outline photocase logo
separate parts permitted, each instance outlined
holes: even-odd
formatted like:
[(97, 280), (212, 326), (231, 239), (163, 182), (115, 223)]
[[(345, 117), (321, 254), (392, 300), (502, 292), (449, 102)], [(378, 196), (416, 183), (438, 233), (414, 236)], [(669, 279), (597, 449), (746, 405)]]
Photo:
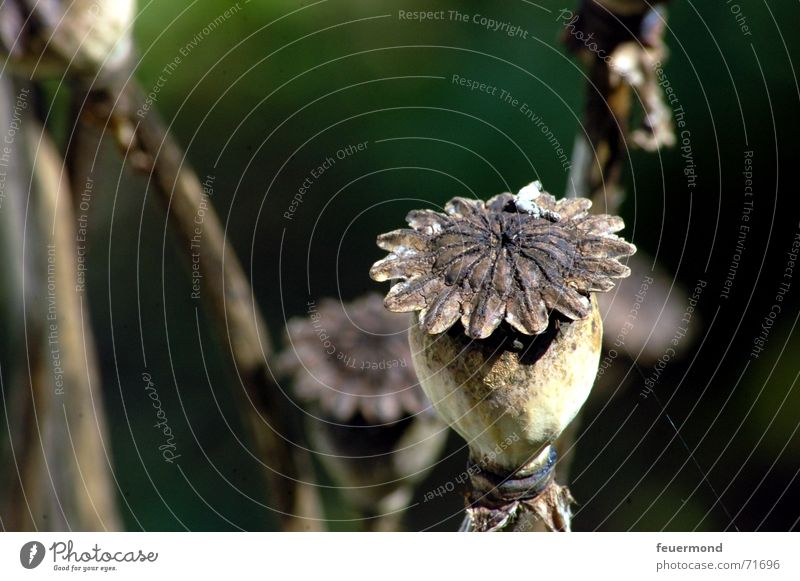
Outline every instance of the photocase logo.
[(23, 567), (27, 569), (33, 569), (40, 565), (45, 556), (45, 548), (42, 543), (35, 541), (24, 543), (20, 551), (20, 561)]

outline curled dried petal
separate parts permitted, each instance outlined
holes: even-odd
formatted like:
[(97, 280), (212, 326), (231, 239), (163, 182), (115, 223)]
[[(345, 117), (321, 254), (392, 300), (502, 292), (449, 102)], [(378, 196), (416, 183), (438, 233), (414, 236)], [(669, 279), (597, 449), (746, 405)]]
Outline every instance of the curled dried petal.
[(425, 256), (409, 254), (405, 255), (399, 255), (392, 253), (385, 258), (375, 263), (370, 270), (370, 276), (377, 281), (382, 281), (393, 279), (402, 278), (409, 275), (422, 275), (430, 268), (429, 259)]
[(400, 248), (405, 248), (409, 250), (424, 251), (427, 246), (427, 242), (425, 235), (411, 229), (399, 229), (388, 233), (382, 234), (378, 237), (377, 244), (381, 249), (392, 252)]
[(430, 308), (423, 312), (421, 316), (421, 323), (426, 332), (433, 334), (444, 332), (454, 324), (461, 314), (460, 307), (461, 298), (460, 293), (457, 287), (451, 286), (437, 297), (433, 302)]

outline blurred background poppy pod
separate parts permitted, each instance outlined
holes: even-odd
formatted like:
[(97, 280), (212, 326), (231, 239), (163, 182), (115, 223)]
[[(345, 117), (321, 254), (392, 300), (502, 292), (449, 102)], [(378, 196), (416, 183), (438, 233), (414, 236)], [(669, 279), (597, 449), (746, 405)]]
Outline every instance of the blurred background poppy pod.
[(404, 510), (409, 504), (414, 487), (428, 472), (442, 451), (447, 433), (446, 428), (436, 417), (416, 378), (406, 335), (410, 317), (388, 312), (383, 306), (380, 295), (373, 293), (346, 304), (330, 299), (309, 302), (307, 317), (291, 319), (287, 326), (287, 344), (278, 361), (279, 368), (292, 378), (294, 392), (306, 408), (305, 422), (316, 456), (340, 488), (339, 492), (346, 502), (362, 516), (364, 527), (370, 530), (395, 530), (400, 527)]

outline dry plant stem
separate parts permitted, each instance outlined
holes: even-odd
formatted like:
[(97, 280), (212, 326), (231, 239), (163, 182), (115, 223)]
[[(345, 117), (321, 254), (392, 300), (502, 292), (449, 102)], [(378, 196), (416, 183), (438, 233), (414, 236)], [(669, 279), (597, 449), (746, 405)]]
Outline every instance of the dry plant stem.
[(82, 123), (82, 110), (88, 96), (88, 91), (81, 86), (76, 86), (71, 89), (70, 96), (70, 108), (68, 115), (70, 129), (64, 146), (65, 154), (65, 168), (69, 179), (73, 205), (77, 214), (80, 202), (81, 193), (85, 191), (90, 180), (94, 180), (97, 162), (101, 159), (101, 148), (102, 136), (92, 127)]
[[(223, 344), (228, 343), (234, 364), (245, 390), (234, 390), (244, 421), (248, 423), (267, 472), (274, 508), (278, 511), (284, 530), (311, 530), (319, 527), (319, 500), (312, 482), (310, 458), (297, 445), (281, 393), (264, 359), (272, 354), (269, 335), (262, 317), (253, 299), (253, 292), (215, 211), (209, 204), (203, 217), (202, 240), (199, 258), (204, 284), (201, 295), (213, 316)], [(91, 92), (84, 113), (109, 129), (131, 167), (149, 177), (154, 192), (166, 210), (179, 241), (178, 246), (189, 261), (199, 206), (206, 203), (203, 197), (203, 185), (186, 163), (185, 155), (154, 111), (149, 111), (142, 120), (135, 113), (145, 102), (140, 88), (134, 83), (128, 83), (119, 92), (108, 90)]]
[(584, 124), (586, 135), (579, 135), (574, 146), (572, 169), (568, 180), (571, 190), (567, 193), (572, 197), (587, 197), (593, 201), (593, 212), (614, 214), (618, 212), (624, 198), (620, 183), (626, 153), (625, 138), (628, 130), (632, 91), (629, 86), (622, 83), (612, 86), (607, 65), (599, 59), (594, 59), (590, 66), (586, 108), (584, 114)]
[[(573, 498), (568, 488), (557, 483), (550, 462), (538, 459), (532, 463), (535, 473), (526, 475), (518, 473), (499, 476), (489, 474), (484, 470), (471, 475), (472, 489), (469, 496), (470, 505), (467, 510), (460, 532), (569, 532), (571, 528)], [(555, 459), (548, 448), (545, 452), (545, 458)]]
[[(40, 233), (47, 235), (46, 227), (52, 228), (52, 247), (48, 251), (48, 289), (54, 277), (57, 310), (55, 330), (51, 317), (52, 311), (48, 309), (48, 346), (52, 347), (53, 332), (58, 333), (65, 376), (63, 398), (59, 398), (57, 389), (48, 396), (54, 404), (53, 435), (63, 448), (64, 469), (69, 480), (67, 489), (62, 490), (62, 506), (73, 505), (67, 513), (68, 521), (74, 512), (78, 522), (67, 522), (71, 530), (121, 530), (122, 524), (118, 511), (110, 457), (111, 452), (94, 340), (87, 305), (76, 291), (77, 267), (75, 217), (70, 204), (70, 189), (62, 170), (63, 161), (48, 135), (44, 135), (38, 150), (35, 171), (42, 184), (40, 193)], [(28, 132), (30, 141), (44, 129), (31, 122)]]
[[(650, 2), (643, 0), (594, 0), (582, 2), (579, 9), (581, 33), (597, 39), (593, 45), (579, 42), (582, 37), (565, 34), (565, 39), (588, 69), (588, 81), (586, 87), (586, 103), (583, 118), (584, 133), (576, 137), (567, 196), (589, 197), (593, 202), (593, 212), (617, 214), (625, 196), (620, 183), (622, 171), (629, 147), (628, 142), (649, 151), (674, 144), (669, 109), (663, 101), (652, 67), (666, 55), (663, 43), (663, 7), (669, 0)], [(644, 114), (643, 126), (631, 132), (631, 118), (634, 95), (640, 103)], [(588, 47), (599, 45), (603, 52), (595, 54)]]
[[(583, 117), (584, 133), (577, 135), (573, 150), (572, 167), (568, 181), (567, 195), (571, 197), (588, 197), (593, 201), (592, 212), (618, 214), (626, 196), (620, 183), (628, 148), (626, 141), (630, 128), (630, 118), (634, 94), (631, 86), (623, 82), (613, 82), (608, 64), (594, 55), (583, 53), (581, 59), (588, 69), (589, 78), (586, 87), (586, 102)], [(574, 454), (574, 444), (581, 422), (580, 414), (557, 441), (556, 446), (560, 455), (558, 472), (563, 478), (567, 478)], [(602, 0), (597, 3), (610, 13), (621, 18), (651, 10), (654, 3), (636, 0)], [(611, 336), (617, 335), (616, 329), (611, 328)], [(607, 295), (600, 300), (611, 300)]]
[[(608, 65), (592, 55), (584, 56), (583, 60), (588, 69), (588, 80), (585, 90), (586, 103), (583, 115), (584, 133), (578, 133), (573, 149), (571, 170), (568, 180), (567, 197), (584, 197), (592, 199), (592, 212), (618, 214), (625, 196), (620, 183), (626, 150), (625, 139), (629, 126), (629, 118), (631, 109), (632, 89), (623, 82), (612, 88)], [(582, 421), (582, 411), (561, 435), (555, 445), (560, 455), (557, 471), (563, 481), (568, 479), (573, 458), (575, 441)]]
[(32, 210), (29, 215), (36, 224), (36, 236), (28, 238), (26, 252), (30, 252), (40, 275), (32, 280), (39, 290), (39, 300), (36, 304), (42, 323), (32, 325), (28, 332), (31, 409), (33, 417), (26, 413), (26, 432), (35, 439), (23, 469), (22, 492), (28, 499), (32, 512), (32, 527), (38, 530), (121, 530), (121, 520), (116, 503), (116, 490), (113, 483), (109, 443), (93, 340), (88, 324), (88, 313), (75, 289), (77, 277), (77, 258), (75, 252), (75, 220), (69, 200), (69, 187), (62, 171), (63, 161), (51, 140), (36, 119), (30, 117), (24, 120), (24, 137), (33, 169), (30, 195)]
[[(25, 494), (40, 487), (33, 481), (43, 472), (35, 470), (36, 434), (31, 394), (25, 362), (25, 346), (22, 341), (23, 317), (23, 304), (27, 307), (28, 326), (34, 339), (28, 347), (28, 354), (37, 360), (31, 366), (37, 368), (41, 359), (42, 343), (39, 339), (43, 330), (43, 313), (31, 310), (35, 269), (23, 260), (24, 207), (31, 176), (30, 166), (22, 140), (19, 136), (15, 143), (9, 146), (9, 157), (12, 162), (7, 169), (4, 191), (5, 196), (0, 205), (0, 252), (3, 256), (4, 275), (2, 283), (7, 301), (1, 305), (0, 318), (7, 322), (3, 329), (8, 347), (8, 359), (2, 361), (3, 401), (7, 432), (2, 435), (4, 445), (0, 462), (0, 514), (4, 531), (34, 530), (32, 511)], [(21, 91), (30, 91), (28, 86), (15, 85), (7, 75), (0, 78), (0, 131), (5, 132), (10, 126), (16, 99)], [(28, 275), (27, 295), (23, 295), (23, 278)]]
[[(13, 86), (7, 77), (1, 80), (3, 113), (21, 113), (9, 154), (11, 161), (7, 178), (6, 203), (0, 213), (11, 237), (4, 249), (9, 255), (7, 270), (13, 303), (12, 332), (17, 329), (21, 340), (24, 328), (25, 339), (16, 357), (25, 364), (3, 371), (12, 381), (6, 384), (10, 441), (4, 463), (3, 525), (10, 530), (118, 530), (121, 525), (109, 461), (101, 443), (108, 442), (91, 337), (81, 326), (80, 304), (75, 293), (74, 225), (69, 204), (63, 204), (69, 187), (60, 179), (62, 165), (60, 156), (32, 113), (34, 96), (31, 86)], [(55, 357), (62, 368), (58, 386), (53, 369)], [(21, 97), (26, 107), (16, 107)]]
[[(536, 505), (525, 505), (515, 509), (513, 516), (498, 526), (491, 523), (484, 519), (477, 518), (469, 508), (458, 532), (571, 532), (571, 526), (572, 512), (570, 506), (574, 501), (567, 487), (557, 485), (554, 481), (551, 488), (546, 491)], [(549, 499), (558, 498), (557, 502)]]

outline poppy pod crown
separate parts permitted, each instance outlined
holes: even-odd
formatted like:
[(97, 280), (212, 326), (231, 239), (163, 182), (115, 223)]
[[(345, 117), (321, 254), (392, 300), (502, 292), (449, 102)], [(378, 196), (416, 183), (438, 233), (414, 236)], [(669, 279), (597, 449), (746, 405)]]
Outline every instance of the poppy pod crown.
[(397, 230), (379, 236), (377, 244), (391, 254), (373, 265), (369, 275), (376, 281), (400, 279), (391, 289), (384, 302), (387, 309), (397, 312), (419, 311), (419, 323), (427, 333), (436, 334), (449, 330), (459, 319), (467, 336), (474, 339), (486, 339), (504, 321), (522, 335), (538, 335), (548, 328), (550, 314), (556, 312), (571, 320), (587, 319), (591, 311), (590, 293), (607, 291), (614, 287), (613, 279), (628, 276), (630, 270), (617, 259), (635, 253), (635, 247), (614, 234), (625, 226), (620, 217), (588, 214), (591, 200), (579, 198), (557, 200), (541, 190), (541, 184), (535, 182), (515, 196), (509, 193), (500, 194), (487, 201), (453, 198), (445, 207), (445, 214), (429, 210), (416, 210), (408, 214), (407, 221), (411, 228)]

